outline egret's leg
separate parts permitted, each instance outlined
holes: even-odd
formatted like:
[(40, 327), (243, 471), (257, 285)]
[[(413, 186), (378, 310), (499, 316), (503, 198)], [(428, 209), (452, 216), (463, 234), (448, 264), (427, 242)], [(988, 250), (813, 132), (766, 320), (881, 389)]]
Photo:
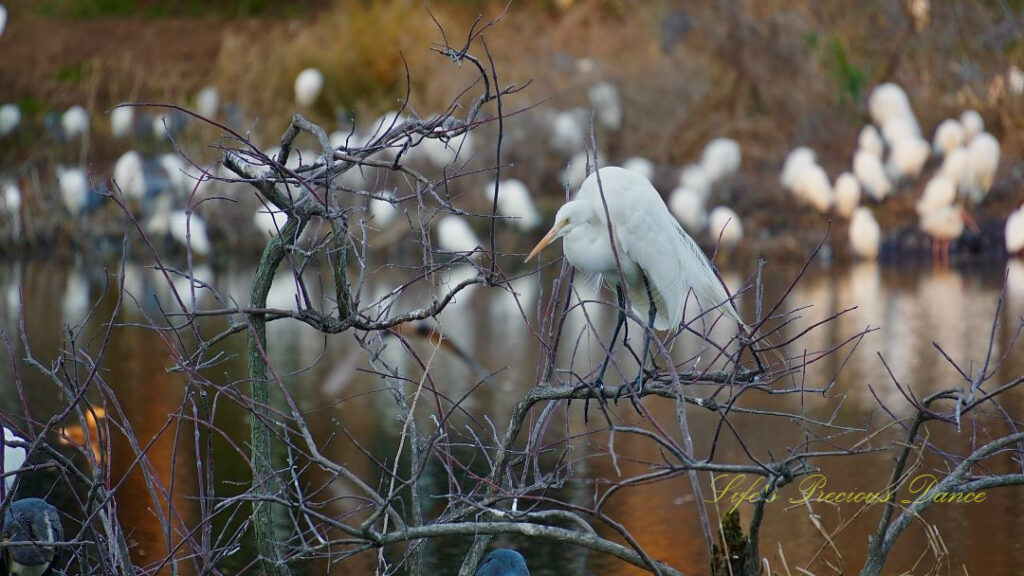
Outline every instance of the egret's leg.
[(642, 276), (649, 302), (648, 319), (648, 323), (644, 331), (643, 345), (639, 361), (640, 362), (638, 374), (634, 382), (625, 384), (617, 390), (616, 399), (628, 388), (632, 392), (636, 392), (630, 394), (630, 399), (637, 411), (640, 412), (637, 399), (643, 391), (644, 378), (647, 359), (657, 311), (655, 300), (650, 285), (646, 276)]
[[(626, 318), (625, 303), (625, 297), (621, 286), (616, 289), (618, 312), (616, 324), (607, 351), (597, 378), (592, 384), (588, 383), (581, 384), (573, 388), (573, 392), (585, 388), (594, 393), (597, 397), (599, 402), (604, 403), (602, 394), (604, 386), (603, 379), (611, 359), (612, 354), (620, 332), (625, 323)], [(584, 417), (585, 423), (587, 423), (590, 397), (585, 398), (584, 413)]]

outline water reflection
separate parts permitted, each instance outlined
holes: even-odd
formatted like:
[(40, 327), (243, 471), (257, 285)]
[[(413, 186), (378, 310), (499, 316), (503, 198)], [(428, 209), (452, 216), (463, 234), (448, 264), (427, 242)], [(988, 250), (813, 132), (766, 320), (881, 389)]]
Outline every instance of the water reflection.
[[(307, 416), (314, 436), (327, 441), (323, 451), (367, 479), (381, 476), (372, 458), (393, 460), (401, 427), (387, 383), (413, 390), (425, 375), (421, 364), (430, 363), (430, 384), (451, 400), (472, 392), (452, 419), (453, 428), (487, 414), (498, 430), (520, 393), (537, 382), (539, 312), (549, 305), (551, 282), (532, 275), (513, 280), (507, 289), (473, 286), (461, 293), (435, 324), (441, 335), (473, 357), (490, 377), (485, 378), (428, 329), (425, 337), (409, 332), (360, 334), (326, 338), (300, 322), (276, 321), (268, 326), (268, 351), (274, 368)], [(883, 417), (870, 390), (898, 414), (905, 402), (875, 354), (880, 352), (901, 384), (918, 396), (962, 383), (954, 370), (936, 356), (933, 340), (966, 369), (976, 370), (984, 360), (1004, 270), (894, 270), (863, 262), (848, 268), (812, 268), (783, 304), (800, 315), (778, 338), (790, 338), (841, 311), (856, 306), (837, 321), (814, 328), (787, 350), (787, 355), (815, 357), (869, 326), (881, 328), (863, 338), (854, 357), (833, 356), (811, 364), (801, 378), (809, 388), (835, 381), (827, 399), (807, 400), (826, 414), (841, 405), (840, 420), (856, 425)], [(159, 438), (148, 450), (164, 489), (174, 486), (170, 499), (178, 512), (171, 523), (184, 531), (198, 520), (195, 445), (191, 425), (176, 417), (185, 395), (185, 377), (169, 371), (168, 343), (155, 331), (124, 327), (111, 338), (107, 377), (139, 439)], [(14, 336), (22, 307), (34, 353), (51, 358), (62, 345), (60, 325), (85, 323), (84, 334), (96, 334), (108, 320), (114, 306), (102, 268), (7, 262), (0, 267), (1, 327)], [(606, 511), (630, 530), (651, 554), (688, 572), (702, 573), (707, 563), (692, 490), (685, 476), (661, 483), (624, 490), (608, 501)], [(1009, 492), (992, 491), (985, 506), (934, 508), (927, 518), (938, 526), (953, 558), (983, 572), (1012, 546), (1024, 523)], [(576, 278), (558, 352), (558, 368), (584, 376), (598, 367), (615, 319), (610, 293), (586, 278)], [(577, 478), (558, 494), (585, 507), (592, 502), (594, 482), (639, 472), (661, 457), (653, 445), (627, 435), (616, 438), (617, 450), (635, 458), (616, 467), (606, 455), (607, 439), (596, 436), (574, 442)], [(467, 267), (443, 274), (434, 289), (394, 296), (405, 278), (392, 271), (369, 275), (361, 289), (360, 308), (388, 317), (429, 305), (437, 294), (473, 274)], [(816, 552), (821, 538), (804, 509), (777, 506), (767, 515), (761, 550), (769, 555), (781, 544), (791, 565), (806, 563)], [(123, 270), (126, 286), (138, 302), (122, 302), (121, 321), (139, 321), (142, 313), (155, 320), (180, 309), (160, 269), (129, 262)], [(548, 543), (504, 538), (495, 542), (522, 548), (537, 575), (589, 570), (592, 574), (635, 574), (617, 562)], [(889, 454), (824, 461), (825, 471), (837, 489), (876, 489), (885, 484)], [(252, 268), (217, 270), (202, 266), (195, 271), (196, 308), (220, 306), (202, 282), (217, 288), (227, 305), (247, 303)], [(798, 429), (787, 423), (737, 416), (732, 423), (756, 454), (781, 453), (802, 440)], [(120, 520), (135, 534), (137, 560), (160, 556), (168, 544), (151, 507), (120, 505)], [(151, 501), (149, 489), (132, 467), (136, 450), (115, 432), (111, 455), (112, 484), (121, 483), (122, 503)], [(992, 352), (1001, 356), (1024, 309), (1024, 265), (1008, 262), (1006, 306)], [(330, 513), (340, 515), (360, 510), (357, 488), (311, 469), (302, 479), (331, 498)], [(222, 496), (238, 491), (249, 475), (245, 464), (230, 446), (218, 442), (216, 472)], [(224, 346), (225, 360), (207, 375), (220, 385), (245, 383), (244, 336)], [(848, 567), (856, 566), (876, 517), (869, 512), (836, 537)], [(31, 370), (21, 370), (35, 418), (42, 421), (58, 407), (52, 388)], [(445, 573), (465, 547), (466, 540), (442, 540), (428, 544), (429, 567)], [(296, 280), (283, 272), (274, 283), (267, 306), (295, 310)], [(238, 443), (248, 437), (244, 411), (225, 404), (217, 424)], [(926, 543), (919, 532), (910, 532), (893, 557), (892, 569), (908, 569)], [(689, 418), (699, 453), (706, 453), (716, 422), (705, 412), (693, 410)], [(707, 346), (695, 338), (674, 343), (672, 353), (676, 362), (708, 362)], [(764, 302), (769, 305), (785, 291), (794, 271), (768, 268)], [(304, 298), (327, 311), (334, 305), (315, 277), (308, 277)], [(646, 403), (658, 422), (674, 423), (674, 404), (653, 398)], [(744, 462), (743, 447), (726, 437), (719, 444), (719, 458)], [(431, 468), (426, 481), (428, 494), (443, 494), (447, 488), (443, 471)], [(636, 361), (619, 345), (616, 354), (619, 373), (632, 378)], [(11, 387), (3, 387), (0, 403), (6, 413), (19, 413), (20, 402)], [(750, 398), (755, 405), (797, 409), (796, 398)], [(732, 292), (742, 291), (751, 271), (734, 270), (724, 274)], [(172, 275), (173, 285), (187, 308), (193, 306), (188, 278)], [(559, 430), (586, 431), (576, 404)], [(344, 566), (353, 573), (371, 572), (374, 558), (367, 554)], [(754, 318), (754, 293), (746, 292), (737, 301), (744, 317)], [(981, 538), (961, 527), (980, 521), (999, 528)], [(1003, 372), (1008, 375), (1024, 372), (1024, 358), (1010, 356)], [(942, 428), (936, 436), (954, 446), (963, 441)], [(0, 380), (11, 381), (10, 362), (0, 362)], [(635, 418), (626, 402), (613, 409), (623, 418)], [(838, 510), (816, 510), (829, 522), (836, 521)], [(642, 332), (636, 324), (629, 326), (634, 348)], [(108, 295), (87, 322), (88, 313), (105, 290)], [(732, 334), (715, 327), (715, 337), (726, 342)], [(363, 443), (360, 449), (343, 439), (345, 432)], [(419, 412), (434, 413), (434, 406), (424, 399)], [(224, 328), (224, 322), (211, 320), (203, 329)], [(794, 497), (796, 487), (787, 487), (782, 497)]]

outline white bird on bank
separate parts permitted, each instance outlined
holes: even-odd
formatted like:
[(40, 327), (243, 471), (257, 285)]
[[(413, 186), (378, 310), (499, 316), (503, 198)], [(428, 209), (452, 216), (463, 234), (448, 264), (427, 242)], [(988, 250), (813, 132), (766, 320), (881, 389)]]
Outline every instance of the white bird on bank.
[(931, 149), (927, 141), (917, 136), (901, 136), (892, 143), (892, 148), (886, 168), (891, 180), (898, 182), (905, 179), (914, 180), (919, 177), (930, 155)]
[(169, 226), (171, 237), (184, 247), (191, 245), (192, 252), (201, 256), (206, 256), (210, 254), (212, 247), (208, 235), (205, 221), (194, 212), (190, 215), (183, 211), (175, 211), (169, 215)]
[(854, 210), (851, 220), (848, 233), (850, 245), (857, 257), (872, 260), (877, 259), (880, 247), (881, 233), (880, 228), (871, 211), (865, 207), (859, 207)]
[[(373, 219), (371, 224), (379, 228), (384, 228), (394, 221), (399, 214), (399, 210), (393, 203), (386, 200), (371, 198), (369, 202), (370, 213)], [(384, 191), (377, 194), (390, 199), (395, 197), (393, 191)]]
[(482, 244), (479, 238), (465, 219), (456, 215), (446, 215), (440, 219), (437, 225), (437, 232), (438, 244), (441, 249), (448, 252), (464, 253), (473, 251)]
[(975, 203), (981, 202), (993, 184), (998, 167), (1001, 153), (1000, 145), (997, 139), (986, 131), (971, 139), (967, 147), (968, 160), (965, 167), (964, 180), (964, 188), (970, 200)]
[(56, 171), (61, 198), (70, 215), (76, 217), (80, 215), (88, 203), (89, 186), (86, 174), (81, 168), (66, 168), (58, 166)]
[(682, 225), (685, 230), (691, 233), (698, 233), (704, 229), (707, 219), (704, 203), (705, 199), (704, 195), (686, 186), (681, 185), (670, 194), (668, 205), (671, 212)]
[(866, 194), (876, 201), (883, 201), (892, 192), (892, 183), (889, 179), (879, 157), (869, 152), (859, 149), (854, 155), (853, 170)]
[(881, 158), (884, 152), (884, 142), (880, 134), (875, 126), (871, 124), (867, 124), (861, 130), (858, 136), (858, 149), (866, 151), (880, 158)]
[(1006, 222), (1004, 231), (1006, 248), (1008, 253), (1012, 256), (1019, 255), (1024, 251), (1024, 205), (1023, 205), (1010, 214)]
[(709, 197), (711, 190), (711, 181), (701, 165), (697, 164), (691, 164), (684, 167), (680, 174), (679, 185), (688, 189), (695, 193), (699, 194), (704, 201)]
[(12, 442), (25, 442), (25, 440), (14, 433), (14, 431), (4, 426), (3, 431), (4, 446), (3, 447), (3, 473), (5, 474), (3, 480), (3, 491), (0, 495), (0, 501), (5, 501), (12, 493), (17, 476), (17, 472), (22, 468), (27, 459), (27, 451), (25, 447), (8, 445)]
[(711, 240), (724, 249), (733, 249), (743, 241), (743, 229), (741, 220), (736, 212), (725, 206), (716, 206), (709, 212), (707, 227)]
[(807, 203), (819, 213), (825, 213), (829, 211), (834, 202), (835, 198), (832, 186), (828, 176), (824, 169), (815, 163), (801, 165), (797, 172), (792, 192), (802, 201)]
[(264, 238), (276, 236), (285, 225), (287, 221), (287, 215), (285, 212), (275, 209), (272, 205), (262, 206), (256, 210), (253, 219), (253, 226), (262, 234)]
[(631, 157), (622, 163), (623, 168), (634, 172), (638, 174), (648, 181), (652, 181), (654, 179), (655, 171), (655, 165), (651, 160), (641, 157)]
[[(501, 180), (498, 186), (497, 213), (506, 219), (505, 223), (518, 229), (523, 232), (529, 232), (541, 224), (542, 218), (534, 205), (529, 190), (525, 184), (517, 179)], [(493, 197), (496, 182), (490, 180), (481, 190), (481, 195), (489, 204)]]
[(565, 111), (554, 112), (550, 119), (550, 130), (549, 143), (553, 149), (566, 156), (571, 156), (586, 149), (586, 140), (587, 112), (581, 108), (575, 108)]
[(969, 157), (966, 147), (958, 147), (947, 154), (944, 158), (938, 172), (948, 177), (961, 186), (964, 178)]
[(919, 223), (920, 229), (932, 239), (933, 259), (940, 262), (948, 260), (951, 242), (962, 235), (968, 222), (972, 228), (976, 228), (969, 216), (961, 207), (953, 205), (940, 208), (922, 216)]
[[(699, 247), (673, 217), (658, 193), (650, 183), (635, 173), (617, 167), (605, 167), (587, 179), (574, 199), (561, 207), (556, 215), (554, 225), (526, 259), (532, 259), (546, 246), (559, 238), (563, 238), (563, 251), (569, 262), (580, 271), (598, 275), (611, 285), (624, 288), (636, 313), (645, 320), (654, 308), (653, 326), (658, 329), (674, 329), (683, 319), (684, 309), (695, 315), (701, 311), (715, 310), (742, 324), (740, 317), (712, 266)], [(615, 239), (615, 252), (613, 252), (609, 234), (608, 219)]]
[(120, 106), (111, 110), (110, 115), (110, 123), (111, 135), (115, 138), (125, 138), (132, 134), (134, 123), (134, 108), (130, 106)]
[(130, 199), (141, 200), (146, 196), (146, 184), (143, 158), (138, 152), (131, 150), (122, 155), (115, 164), (113, 175), (115, 183), (125, 197)]
[(740, 145), (737, 141), (727, 138), (716, 138), (707, 143), (701, 154), (701, 165), (713, 185), (722, 179), (734, 175), (740, 167), (742, 157)]
[(296, 77), (294, 84), (294, 89), (296, 104), (300, 107), (307, 108), (313, 105), (319, 97), (324, 85), (324, 77), (321, 71), (315, 68), (308, 68), (301, 71)]
[(199, 115), (209, 119), (215, 119), (219, 108), (219, 94), (217, 88), (213, 86), (206, 86), (198, 92), (196, 99), (196, 111)]
[(75, 105), (68, 109), (61, 117), (61, 127), (66, 138), (70, 139), (85, 135), (89, 130), (89, 116), (85, 108), (79, 105)]
[(4, 214), (4, 220), (11, 223), (13, 236), (17, 238), (20, 234), (20, 228), (21, 220), (20, 213), (22, 202), (22, 197), (21, 192), (16, 183), (12, 182), (8, 182), (3, 185), (3, 194), (0, 198), (0, 205)]
[(595, 84), (588, 90), (588, 96), (591, 104), (594, 108), (596, 119), (603, 126), (609, 130), (616, 131), (620, 129), (622, 124), (622, 109), (618, 91), (614, 84), (602, 81)]
[(884, 128), (893, 121), (900, 120), (907, 122), (912, 126), (916, 135), (920, 135), (920, 129), (906, 93), (901, 87), (893, 83), (885, 83), (876, 87), (869, 96), (868, 105), (869, 114), (876, 125)]
[(985, 131), (985, 125), (982, 116), (976, 111), (972, 109), (968, 109), (963, 112), (960, 117), (960, 122), (964, 132), (964, 140), (965, 144), (969, 143), (977, 136)]
[(779, 180), (780, 184), (787, 190), (792, 191), (796, 183), (799, 172), (807, 165), (812, 165), (816, 163), (816, 155), (814, 151), (808, 147), (800, 146), (790, 151), (784, 160)]
[(22, 115), (20, 109), (17, 104), (12, 103), (8, 103), (0, 106), (0, 137), (3, 137), (13, 132), (21, 122)]
[(964, 129), (958, 120), (954, 119), (945, 119), (937, 126), (933, 138), (932, 145), (933, 155), (943, 157), (964, 144)]
[(947, 176), (940, 173), (936, 175), (927, 183), (921, 197), (915, 205), (915, 209), (918, 214), (922, 218), (931, 213), (951, 206), (955, 203), (957, 195), (957, 183)]
[(859, 204), (861, 193), (860, 183), (852, 173), (848, 172), (843, 172), (837, 178), (834, 185), (836, 212), (843, 218), (850, 218)]

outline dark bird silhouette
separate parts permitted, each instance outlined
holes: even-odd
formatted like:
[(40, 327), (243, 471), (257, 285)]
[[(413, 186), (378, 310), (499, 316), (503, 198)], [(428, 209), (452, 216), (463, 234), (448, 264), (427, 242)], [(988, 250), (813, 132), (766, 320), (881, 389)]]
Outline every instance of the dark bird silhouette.
[(13, 502), (4, 515), (2, 532), (3, 542), (20, 545), (6, 547), (3, 551), (5, 567), (9, 575), (40, 576), (49, 568), (55, 554), (55, 548), (52, 543), (63, 540), (62, 524), (57, 509), (44, 500), (37, 498), (25, 498)]
[(502, 548), (492, 551), (479, 566), (474, 576), (529, 576), (529, 572), (524, 558), (521, 554), (514, 550)]

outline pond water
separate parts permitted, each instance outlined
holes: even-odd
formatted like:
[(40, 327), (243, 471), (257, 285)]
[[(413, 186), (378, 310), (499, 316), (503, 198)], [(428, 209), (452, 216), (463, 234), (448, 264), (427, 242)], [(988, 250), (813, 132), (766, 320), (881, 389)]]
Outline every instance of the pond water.
[[(878, 400), (899, 416), (909, 411), (878, 355), (903, 385), (918, 396), (963, 383), (937, 351), (933, 341), (962, 366), (978, 369), (986, 354), (1005, 272), (1010, 282), (994, 334), (994, 355), (1007, 357), (994, 381), (1005, 382), (1024, 373), (1024, 355), (1009, 348), (1024, 307), (1024, 265), (1013, 261), (952, 270), (920, 266), (887, 267), (872, 263), (828, 267), (813, 265), (784, 302), (789, 310), (807, 306), (783, 333), (793, 336), (814, 323), (853, 306), (858, 308), (807, 334), (788, 350), (790, 355), (828, 350), (868, 326), (881, 328), (867, 335), (850, 358), (837, 354), (810, 365), (802, 378), (809, 389), (835, 381), (828, 394), (776, 398), (750, 394), (744, 406), (796, 411), (804, 401), (809, 416), (825, 417), (836, 411), (838, 424), (881, 429), (891, 421)], [(476, 368), (448, 348), (434, 350), (429, 341), (412, 341), (410, 355), (391, 337), (368, 344), (415, 382), (423, 375), (416, 358), (430, 364), (431, 384), (451, 398), (471, 391), (450, 423), (453, 429), (489, 419), (502, 431), (514, 402), (538, 379), (537, 311), (549, 296), (550, 278), (526, 277), (515, 284), (526, 319), (507, 291), (478, 287), (461, 295), (439, 320), (448, 339), (480, 365)], [(369, 353), (347, 334), (325, 338), (295, 321), (272, 322), (268, 331), (269, 355), (328, 455), (375, 484), (385, 482), (366, 454), (391, 462), (402, 429), (393, 400), (369, 368)], [(183, 524), (192, 525), (199, 516), (195, 442), (182, 407), (185, 377), (169, 371), (169, 348), (180, 345), (170, 333), (132, 326), (171, 308), (169, 295), (154, 272), (134, 264), (124, 272), (135, 294), (147, 294), (140, 308), (125, 304), (116, 317), (123, 325), (112, 332), (103, 365), (104, 375), (140, 441), (158, 438), (147, 451), (157, 474), (167, 482), (174, 476), (172, 500)], [(34, 356), (48, 366), (64, 343), (64, 325), (83, 326), (77, 345), (96, 352), (115, 307), (104, 267), (28, 261), (0, 263), (0, 326), (8, 334), (15, 359), (27, 356), (20, 340), (19, 313)], [(853, 504), (813, 506), (822, 525), (831, 535), (843, 558), (830, 552), (807, 507), (786, 502), (800, 495), (797, 486), (786, 486), (768, 510), (761, 536), (761, 551), (776, 571), (803, 566), (819, 574), (832, 573), (825, 561), (854, 574), (862, 564), (868, 536), (878, 522), (878, 509)], [(985, 503), (936, 505), (922, 519), (934, 527), (947, 553), (939, 569), (989, 575), (1017, 573), (1010, 559), (1021, 553), (1024, 519), (1019, 488), (990, 490)], [(605, 505), (607, 514), (622, 523), (652, 556), (691, 574), (707, 573), (708, 560), (692, 490), (685, 475), (666, 481), (622, 490)], [(616, 450), (627, 457), (616, 463), (609, 456), (601, 417), (583, 424), (582, 407), (574, 402), (568, 412), (560, 405), (554, 434), (572, 433), (576, 475), (556, 494), (577, 504), (589, 505), (600, 482), (640, 472), (661, 458), (654, 445), (621, 435)], [(129, 447), (115, 431), (110, 451), (111, 485), (118, 485), (118, 517), (131, 536), (136, 560), (143, 562), (163, 555), (165, 537), (150, 502)], [(642, 573), (615, 560), (548, 541), (501, 537), (492, 543), (522, 550), (534, 575)], [(577, 310), (567, 321), (558, 367), (585, 373), (598, 363), (615, 318), (613, 309), (594, 301), (585, 306), (592, 330)], [(220, 498), (238, 493), (250, 474), (238, 451), (247, 451), (248, 419), (224, 394), (216, 420), (223, 437), (215, 438), (215, 472)], [(790, 420), (733, 416), (732, 425), (745, 440), (745, 449), (725, 434), (715, 452), (719, 462), (747, 462), (743, 452), (783, 454), (803, 439), (800, 429)], [(13, 383), (12, 366), (16, 366), (33, 419), (42, 423), (62, 404), (54, 385), (24, 362), (0, 362), (0, 408), (22, 427), (23, 401)], [(885, 487), (894, 453), (885, 451), (853, 457), (833, 457), (817, 461), (832, 490), (877, 491)], [(929, 536), (919, 523), (908, 530), (890, 557), (887, 569), (923, 572), (931, 563)], [(246, 373), (244, 336), (239, 335), (221, 347), (225, 360), (203, 373), (223, 386), (243, 386)], [(245, 300), (252, 269), (201, 267), (196, 274), (241, 302)], [(426, 544), (430, 573), (454, 574), (468, 540), (444, 539)], [(325, 512), (339, 514), (350, 510), (345, 486), (310, 469), (302, 479), (324, 489)], [(959, 434), (948, 424), (928, 427), (933, 440), (946, 449), (963, 451), (980, 430), (967, 421)], [(689, 413), (697, 454), (707, 454), (718, 421), (711, 413), (691, 407)], [(312, 563), (307, 573), (370, 574), (376, 559), (371, 552), (333, 567)], [(796, 268), (768, 265), (765, 277), (765, 302), (775, 302), (796, 273)], [(437, 465), (427, 470), (423, 490), (439, 508), (448, 485)], [(674, 426), (675, 403), (651, 397), (644, 402), (656, 421)], [(367, 283), (366, 294), (387, 294), (400, 279), (398, 273)], [(699, 342), (678, 342), (672, 353), (681, 362), (693, 356)], [(726, 270), (725, 279), (734, 288), (744, 285), (751, 270)], [(47, 494), (49, 489), (40, 478), (22, 485), (23, 494)], [(1022, 395), (1010, 393), (1002, 404), (1012, 415), (1021, 413)], [(239, 569), (255, 551), (248, 544), (226, 563)], [(639, 421), (628, 402), (611, 406), (617, 418)], [(424, 398), (417, 412), (428, 429), (434, 401)], [(753, 293), (739, 298), (743, 317), (754, 317)], [(201, 330), (208, 335), (227, 325), (223, 319), (207, 319)], [(428, 301), (428, 296), (407, 298), (394, 306), (408, 309)], [(233, 522), (219, 517), (216, 530), (227, 529)], [(491, 376), (475, 388), (480, 368)], [(702, 478), (706, 498), (712, 481), (705, 473)], [(608, 292), (594, 292), (591, 299), (609, 299)], [(360, 448), (345, 439), (345, 432), (360, 442)], [(740, 506), (745, 523), (752, 508)], [(619, 354), (628, 375), (627, 354)], [(92, 302), (101, 301), (88, 317)]]

